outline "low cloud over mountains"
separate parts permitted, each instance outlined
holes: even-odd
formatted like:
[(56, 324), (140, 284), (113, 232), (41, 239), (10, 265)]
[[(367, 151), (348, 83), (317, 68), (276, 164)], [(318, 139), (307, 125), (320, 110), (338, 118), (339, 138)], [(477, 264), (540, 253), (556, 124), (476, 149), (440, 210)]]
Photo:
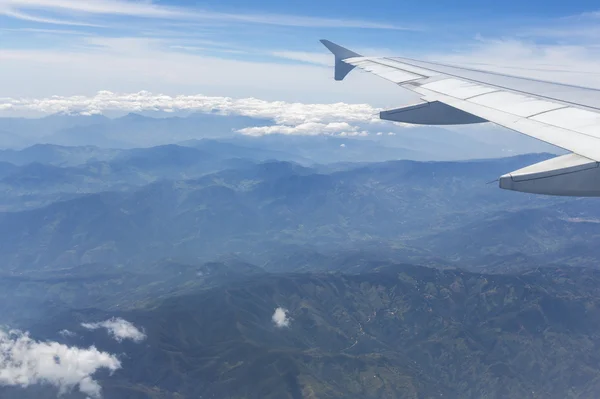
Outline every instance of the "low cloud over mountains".
[(0, 386), (17, 386), (25, 388), (37, 384), (48, 384), (58, 388), (60, 393), (65, 393), (73, 389), (77, 389), (90, 397), (99, 398), (101, 394), (101, 387), (93, 376), (99, 369), (106, 369), (113, 372), (121, 368), (121, 363), (117, 356), (109, 353), (100, 351), (93, 346), (86, 349), (48, 341), (38, 341), (32, 338), (26, 333), (15, 330), (10, 331), (0, 330)]

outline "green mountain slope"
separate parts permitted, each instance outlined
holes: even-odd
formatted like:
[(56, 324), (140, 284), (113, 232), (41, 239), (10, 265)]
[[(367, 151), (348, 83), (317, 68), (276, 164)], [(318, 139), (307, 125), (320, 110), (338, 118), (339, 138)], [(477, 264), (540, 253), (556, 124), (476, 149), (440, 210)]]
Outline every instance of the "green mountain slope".
[[(295, 274), (263, 276), (196, 293), (148, 302), (145, 309), (114, 313), (89, 310), (66, 314), (31, 330), (33, 334), (80, 345), (94, 342), (102, 349), (123, 354), (123, 369), (112, 376), (100, 376), (106, 395), (111, 398), (363, 398), (593, 398), (600, 390), (600, 363), (598, 330), (600, 326), (600, 272), (580, 269), (549, 269), (517, 275), (483, 275), (454, 270), (445, 271), (405, 265), (387, 265), (372, 272), (355, 275), (325, 274)], [(141, 344), (112, 342), (103, 331), (90, 332), (81, 328), (78, 323), (101, 320), (116, 314), (144, 328), (148, 338)], [(277, 328), (270, 318), (277, 307), (289, 309), (289, 327)], [(63, 338), (56, 333), (63, 328), (76, 332), (78, 337)]]

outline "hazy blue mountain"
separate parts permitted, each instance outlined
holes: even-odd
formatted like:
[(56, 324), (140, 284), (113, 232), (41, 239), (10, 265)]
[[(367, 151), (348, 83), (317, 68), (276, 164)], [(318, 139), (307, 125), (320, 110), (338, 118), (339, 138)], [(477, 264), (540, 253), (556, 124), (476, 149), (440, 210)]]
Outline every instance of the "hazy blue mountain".
[(78, 115), (56, 114), (41, 118), (0, 118), (0, 148), (22, 148), (28, 145), (44, 143), (71, 146), (97, 146), (107, 148), (121, 148), (146, 147), (205, 137), (214, 137), (231, 136), (236, 131), (246, 127), (270, 125), (273, 121), (236, 115), (223, 115), (216, 113), (208, 114), (198, 113), (182, 116), (160, 117), (145, 116), (140, 114), (131, 113), (124, 116), (111, 119), (101, 115), (84, 116)]
[(48, 144), (38, 144), (19, 150), (0, 150), (0, 161), (10, 162), (16, 165), (25, 165), (31, 163), (37, 163), (48, 164), (58, 166), (74, 166), (95, 161), (107, 161), (115, 157), (121, 151), (112, 149), (103, 149), (92, 146), (71, 147)]
[(199, 139), (201, 140), (190, 140), (179, 143), (180, 145), (193, 147), (207, 152), (219, 154), (227, 154), (227, 156), (233, 158), (259, 160), (263, 161), (272, 160), (297, 162), (308, 165), (315, 162), (310, 156), (306, 157), (296, 154), (295, 150), (286, 151), (275, 149), (269, 149), (268, 146), (250, 146), (246, 141), (237, 139), (231, 140)]
[[(257, 137), (239, 136), (228, 140), (232, 142), (262, 149), (266, 148), (296, 154), (319, 163), (346, 162), (376, 162), (401, 159), (422, 160), (460, 160), (476, 158), (495, 158), (514, 155), (496, 142), (490, 143), (478, 140), (476, 135), (465, 135), (448, 130), (434, 127), (414, 127), (398, 128), (392, 125), (393, 134), (383, 133), (379, 135), (373, 133), (366, 137), (293, 136), (276, 134)], [(520, 154), (518, 145), (513, 152)]]
[(99, 124), (106, 123), (109, 119), (100, 115), (85, 116), (79, 115), (57, 114), (41, 118), (0, 118), (0, 130), (6, 134), (0, 135), (0, 148), (20, 148), (29, 145), (43, 142), (42, 138), (53, 134), (62, 129), (66, 129), (78, 126), (83, 128)]
[(242, 128), (266, 126), (275, 124), (273, 120), (236, 115), (224, 115), (217, 112), (209, 113), (193, 113), (185, 112), (177, 114), (150, 112), (139, 112), (111, 118), (99, 115), (88, 116), (59, 114), (37, 119), (15, 118), (0, 118), (0, 148), (21, 148), (35, 144), (57, 144), (65, 146), (95, 146), (103, 148), (125, 148), (148, 147), (182, 142), (204, 138), (220, 138), (257, 149), (279, 151), (319, 163), (355, 161), (382, 161), (395, 159), (438, 160), (470, 159), (475, 156), (483, 158), (497, 157), (521, 151), (524, 147), (513, 140), (509, 143), (498, 139), (498, 134), (464, 134), (436, 127), (399, 127), (390, 122), (382, 126), (382, 132), (371, 131), (368, 137), (346, 137), (271, 135), (259, 137), (249, 137), (235, 133)]
[(525, 254), (531, 258), (537, 258), (541, 264), (551, 261), (581, 266), (596, 267), (600, 252), (596, 244), (600, 236), (600, 210), (595, 199), (578, 199), (536, 209), (505, 210), (490, 215), (485, 218), (454, 229), (421, 238), (410, 244), (423, 247), (427, 246), (432, 253), (464, 263), (475, 265), (480, 264), (482, 257), (494, 255), (518, 255)]
[(35, 143), (35, 140), (27, 138), (15, 133), (10, 133), (4, 130), (0, 130), (0, 150), (6, 148), (24, 148)]
[(373, 162), (402, 159), (422, 159), (432, 155), (425, 151), (418, 151), (405, 148), (382, 145), (370, 139), (361, 139), (354, 137), (347, 138), (324, 136), (294, 136), (277, 134), (258, 137), (252, 137), (239, 135), (228, 140), (229, 143), (235, 143), (256, 149), (268, 150), (291, 154), (310, 160), (315, 163), (352, 162)]
[(44, 142), (57, 144), (78, 146), (83, 145), (95, 145), (100, 147), (123, 148), (148, 147), (201, 138), (231, 136), (238, 130), (245, 127), (266, 125), (271, 123), (270, 121), (242, 116), (213, 114), (195, 114), (185, 117), (153, 118), (133, 113), (121, 117), (109, 120), (104, 123), (84, 127), (78, 126), (58, 130), (44, 138)]
[[(539, 155), (487, 161), (427, 163), (399, 161), (368, 165), (327, 175), (296, 164), (275, 161), (225, 170), (194, 179), (181, 181), (161, 180), (132, 191), (94, 194), (32, 210), (0, 214), (0, 259), (5, 269), (54, 267), (91, 262), (117, 262), (150, 260), (166, 256), (210, 259), (223, 254), (245, 254), (251, 262), (264, 260), (261, 254), (286, 245), (314, 245), (316, 249), (344, 248), (373, 243), (398, 248), (415, 246), (435, 250), (435, 241), (414, 243), (415, 238), (428, 237), (437, 232), (451, 231), (492, 218), (500, 211), (541, 208), (571, 200), (532, 196), (503, 191), (485, 183), (493, 177), (546, 157)], [(539, 220), (532, 218), (525, 222), (535, 228)], [(576, 206), (569, 215), (573, 217), (581, 211)], [(519, 240), (516, 230), (512, 237), (515, 242)], [(141, 166), (148, 167), (145, 157)], [(182, 148), (167, 148), (178, 151)]]
[(67, 147), (52, 145), (38, 145), (18, 151), (10, 150), (0, 152), (0, 159), (10, 160), (21, 166), (0, 161), (0, 208), (4, 210), (19, 210), (46, 205), (61, 199), (73, 198), (73, 194), (81, 194), (108, 191), (120, 191), (141, 186), (162, 179), (178, 180), (196, 178), (206, 174), (228, 169), (240, 169), (249, 168), (257, 162), (279, 157), (286, 159), (309, 162), (298, 157), (279, 152), (266, 150), (255, 150), (241, 146), (209, 140), (200, 140), (195, 142), (193, 147), (189, 146), (166, 145), (148, 148), (125, 150), (107, 150), (96, 147)]
[[(137, 157), (146, 157), (150, 163), (153, 156), (157, 156), (157, 162), (162, 162), (170, 156), (175, 157), (180, 154), (168, 150), (177, 148), (180, 153), (187, 151), (192, 154), (188, 147), (196, 148), (196, 152), (200, 157), (199, 161), (207, 163), (219, 159), (240, 159), (265, 161), (272, 160), (293, 161), (307, 164), (313, 162), (309, 159), (281, 151), (249, 147), (240, 143), (219, 141), (211, 139), (202, 139), (200, 140), (189, 140), (178, 146), (170, 144), (147, 148), (119, 149), (110, 149), (93, 146), (64, 146), (53, 144), (38, 144), (19, 150), (0, 150), (0, 162), (8, 162), (19, 166), (34, 163), (48, 164), (56, 166), (76, 166), (96, 162), (108, 162), (115, 159), (121, 162), (127, 159)], [(172, 162), (177, 162), (177, 159), (172, 159)]]
[(15, 165), (8, 162), (6, 162), (0, 161), (0, 178), (2, 178), (10, 174), (16, 170), (19, 168)]

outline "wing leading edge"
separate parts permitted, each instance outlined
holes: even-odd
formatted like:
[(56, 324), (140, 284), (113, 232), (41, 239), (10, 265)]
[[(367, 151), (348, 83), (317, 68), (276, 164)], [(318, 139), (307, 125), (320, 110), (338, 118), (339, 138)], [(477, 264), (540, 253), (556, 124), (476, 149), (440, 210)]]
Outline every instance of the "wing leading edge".
[(322, 43), (335, 55), (335, 80), (343, 80), (355, 67), (371, 73), (421, 95), (422, 103), (381, 112), (380, 117), (386, 120), (416, 124), (435, 125), (449, 125), (491, 122), (573, 152), (503, 175), (499, 180), (500, 188), (539, 194), (571, 196), (600, 196), (600, 90), (554, 83), (430, 62), (394, 57), (365, 57), (329, 41), (322, 39)]

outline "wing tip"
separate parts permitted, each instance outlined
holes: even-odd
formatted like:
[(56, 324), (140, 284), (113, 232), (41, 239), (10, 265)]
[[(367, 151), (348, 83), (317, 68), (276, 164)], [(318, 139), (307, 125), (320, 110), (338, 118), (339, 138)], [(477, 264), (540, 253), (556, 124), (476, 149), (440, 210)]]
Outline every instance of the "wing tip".
[(354, 57), (361, 57), (361, 55), (355, 52), (326, 39), (320, 39), (320, 41), (329, 51), (333, 53), (335, 57), (341, 60)]
[(320, 42), (334, 55), (335, 59), (335, 71), (334, 78), (336, 81), (340, 81), (344, 79), (354, 68), (354, 66), (350, 64), (344, 62), (345, 59), (356, 57), (360, 57), (361, 55), (330, 41), (326, 39), (320, 39)]

